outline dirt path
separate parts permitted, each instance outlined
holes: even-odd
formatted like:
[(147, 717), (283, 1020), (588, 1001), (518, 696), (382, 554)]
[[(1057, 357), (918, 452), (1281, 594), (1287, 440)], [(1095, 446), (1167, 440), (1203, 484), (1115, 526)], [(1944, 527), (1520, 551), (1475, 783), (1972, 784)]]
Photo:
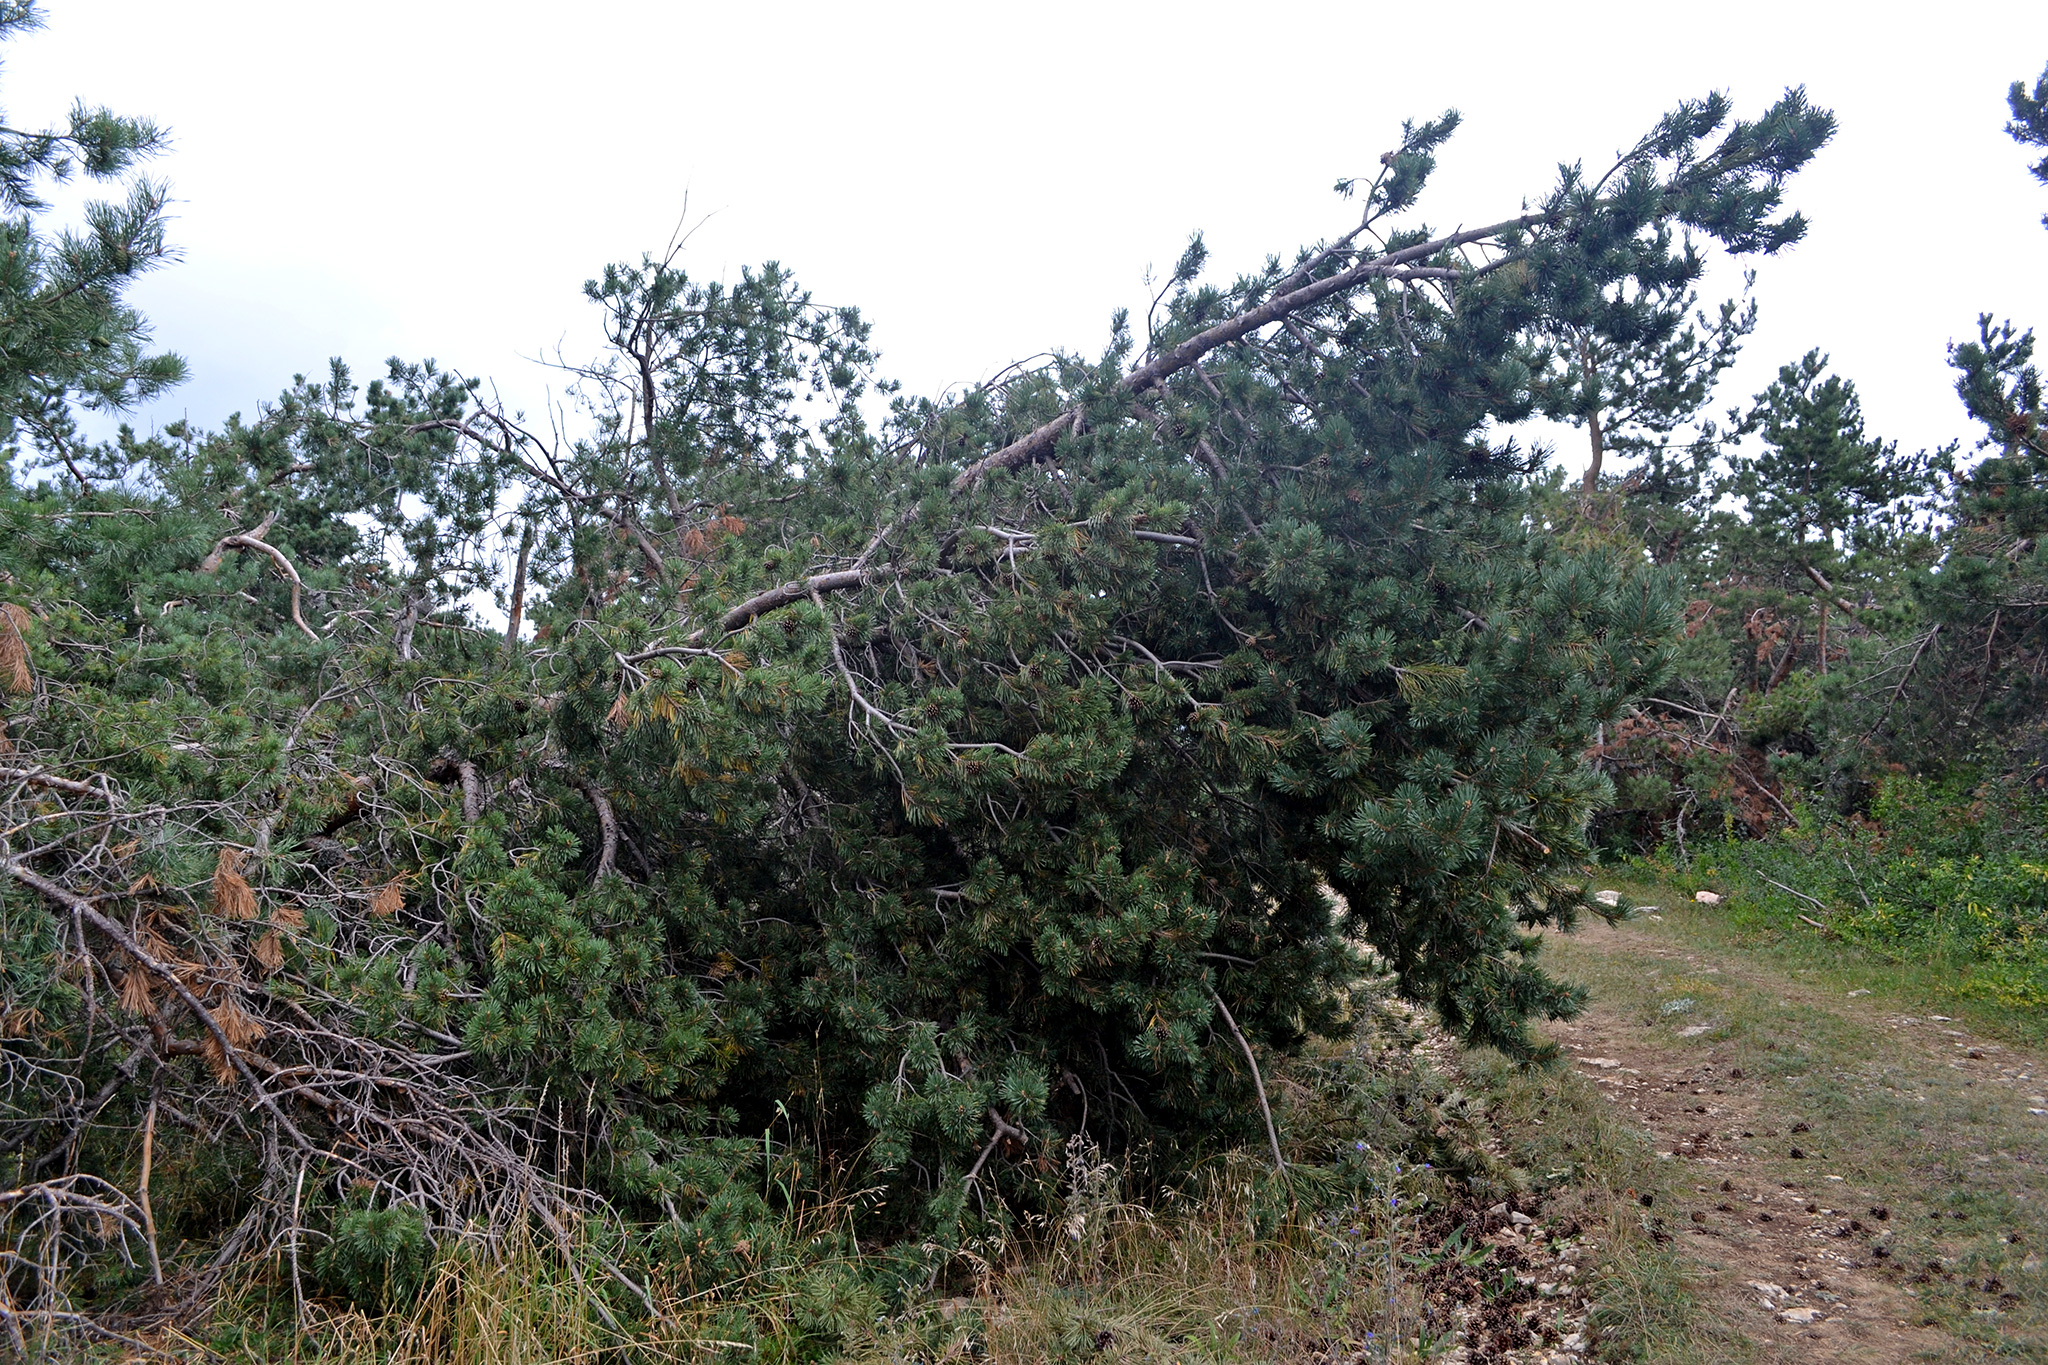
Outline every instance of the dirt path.
[(1696, 1262), (1716, 1314), (1764, 1360), (1868, 1362), (2045, 1358), (2041, 1247), (2048, 1242), (2048, 1065), (2038, 1056), (1972, 1036), (1954, 1019), (1900, 1013), (1866, 991), (1849, 994), (1785, 974), (1752, 954), (1707, 945), (1662, 918), (1586, 929), (1552, 942), (1553, 965), (1593, 988), (1595, 1004), (1580, 1019), (1551, 1031), (1578, 1071), (1647, 1132), (1658, 1156), (1676, 1164), (1657, 1212)]

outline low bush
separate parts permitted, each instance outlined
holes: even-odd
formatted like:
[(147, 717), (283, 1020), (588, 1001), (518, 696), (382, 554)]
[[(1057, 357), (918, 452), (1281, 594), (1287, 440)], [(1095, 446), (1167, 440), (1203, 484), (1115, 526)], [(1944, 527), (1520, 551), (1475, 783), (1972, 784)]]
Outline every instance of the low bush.
[(2028, 1009), (2048, 1004), (2048, 799), (2032, 785), (2009, 780), (1937, 782), (1897, 774), (1882, 781), (1868, 817), (1831, 818), (1801, 807), (1799, 821), (1764, 838), (1695, 845), (1694, 858), (1676, 881), (1686, 889), (1725, 887), (1731, 877), (1744, 886), (1743, 905), (1734, 911), (1790, 924), (1801, 922), (1891, 959), (1937, 959), (1955, 967), (1957, 991), (2009, 1008)]

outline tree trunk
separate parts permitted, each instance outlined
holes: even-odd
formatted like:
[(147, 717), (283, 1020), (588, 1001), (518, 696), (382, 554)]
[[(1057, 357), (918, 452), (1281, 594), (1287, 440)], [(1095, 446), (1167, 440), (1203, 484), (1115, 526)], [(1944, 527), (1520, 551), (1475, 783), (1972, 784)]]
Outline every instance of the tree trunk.
[(1604, 453), (1604, 435), (1598, 411), (1593, 411), (1588, 417), (1588, 429), (1590, 445), (1590, 459), (1584, 477), (1582, 488), (1583, 493), (1590, 497), (1597, 489)]
[(535, 536), (531, 522), (524, 527), (512, 589), (504, 647), (504, 652), (508, 658), (518, 650), (530, 558)]

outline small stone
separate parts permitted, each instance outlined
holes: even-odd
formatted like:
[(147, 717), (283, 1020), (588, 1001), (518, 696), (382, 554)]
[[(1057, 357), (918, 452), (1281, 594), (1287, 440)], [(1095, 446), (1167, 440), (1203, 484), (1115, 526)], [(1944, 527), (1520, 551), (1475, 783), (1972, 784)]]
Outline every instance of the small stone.
[(1805, 1155), (1801, 1148), (1794, 1147), (1789, 1150), (1789, 1155), (1790, 1159), (1799, 1160), (1805, 1159)]
[(1694, 899), (1698, 904), (1715, 905), (1721, 903), (1723, 898), (1720, 894), (1710, 891), (1701, 891), (1695, 892)]
[(1518, 1227), (1525, 1227), (1534, 1224), (1534, 1219), (1529, 1216), (1518, 1211), (1513, 1211), (1508, 1214), (1509, 1222)]
[(1798, 1307), (1781, 1310), (1777, 1315), (1781, 1320), (1796, 1325), (1809, 1325), (1821, 1319), (1823, 1315), (1819, 1309), (1811, 1307)]
[(1614, 890), (1602, 890), (1597, 892), (1594, 898), (1598, 903), (1610, 907), (1618, 907), (1621, 897), (1619, 892)]

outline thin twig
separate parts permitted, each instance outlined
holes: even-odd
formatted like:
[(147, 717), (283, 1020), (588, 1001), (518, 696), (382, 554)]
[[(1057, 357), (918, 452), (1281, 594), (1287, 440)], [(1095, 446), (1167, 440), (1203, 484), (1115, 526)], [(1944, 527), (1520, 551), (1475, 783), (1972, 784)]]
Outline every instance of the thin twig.
[(138, 1201), (142, 1214), (151, 1266), (152, 1283), (161, 1287), (163, 1280), (157, 1234), (150, 1197), (150, 1183), (152, 1168), (154, 1130), (159, 1106), (156, 1095), (152, 1095), (146, 1114), (142, 1140), (141, 1163), (138, 1192)]
[(1248, 1062), (1272, 1151), (1276, 1172), (1284, 1176), (1286, 1168), (1260, 1070), (1254, 1053), (1231, 1013), (1214, 987), (1210, 985), (1208, 992), (1232, 1034), (1236, 1039)]
[(1919, 642), (1897, 685), (1893, 690), (1882, 715), (1866, 734), (1866, 738), (1885, 724), (1909, 682), (1922, 655), (1942, 629), (1938, 622)]
[(1826, 904), (1818, 899), (1792, 888), (1769, 877), (1765, 876), (1761, 879), (1779, 889), (1811, 904), (1825, 913), (1829, 908)]
[(1028, 1133), (1008, 1122), (993, 1106), (988, 1112), (988, 1116), (995, 1127), (995, 1132), (980, 1153), (965, 1177), (963, 1184), (971, 1186), (977, 1181), (985, 1163), (1004, 1137), (1012, 1137), (1021, 1142), (1028, 1142)]
[(295, 1322), (299, 1331), (303, 1334), (305, 1322), (305, 1304), (300, 1272), (299, 1253), (301, 1201), (306, 1167), (302, 1161), (298, 1171), (294, 1191), (290, 1230), (289, 1255), (295, 1310)]

